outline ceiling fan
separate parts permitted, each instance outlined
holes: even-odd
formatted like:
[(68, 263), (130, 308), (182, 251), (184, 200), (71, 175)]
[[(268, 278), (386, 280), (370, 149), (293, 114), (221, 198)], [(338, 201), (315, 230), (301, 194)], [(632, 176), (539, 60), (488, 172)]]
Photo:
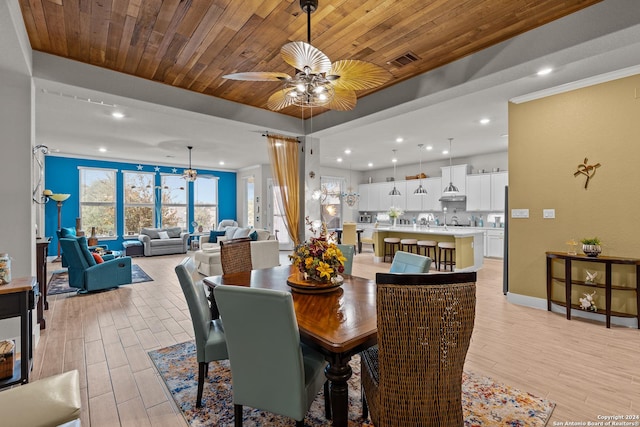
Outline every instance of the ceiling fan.
[(375, 64), (360, 60), (340, 60), (332, 63), (324, 53), (310, 44), (311, 38), (311, 15), (317, 8), (319, 0), (300, 0), (300, 7), (307, 15), (307, 42), (299, 41), (291, 42), (283, 45), (280, 52), (284, 61), (296, 69), (296, 73), (293, 77), (286, 73), (278, 72), (244, 72), (224, 75), (223, 78), (235, 80), (252, 81), (280, 81), (283, 85), (282, 89), (272, 94), (267, 103), (268, 108), (276, 111), (294, 105), (302, 107), (323, 107), (334, 110), (344, 111), (351, 110), (355, 107), (357, 100), (355, 91), (374, 88), (383, 84), (391, 78), (391, 74), (383, 68)]

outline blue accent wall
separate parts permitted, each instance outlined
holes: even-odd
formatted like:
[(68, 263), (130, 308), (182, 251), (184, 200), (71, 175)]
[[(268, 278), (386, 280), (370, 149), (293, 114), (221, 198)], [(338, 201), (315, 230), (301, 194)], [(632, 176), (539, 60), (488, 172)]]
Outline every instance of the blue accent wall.
[[(54, 156), (45, 156), (45, 188), (57, 193), (67, 193), (71, 195), (63, 204), (61, 211), (61, 227), (75, 227), (76, 218), (80, 217), (79, 182), (79, 167), (91, 167), (117, 170), (117, 211), (116, 215), (117, 239), (109, 240), (100, 240), (100, 244), (106, 244), (112, 250), (122, 250), (124, 220), (122, 171), (138, 171), (138, 165), (142, 166), (141, 172), (156, 172), (158, 182), (160, 174), (172, 174), (174, 167), (170, 166), (159, 166), (140, 163), (126, 163)], [(211, 170), (197, 169), (199, 175), (212, 175), (218, 178), (218, 219), (236, 219), (237, 215), (236, 208), (236, 184), (237, 176), (235, 172), (227, 172)], [(55, 201), (51, 200), (45, 206), (45, 212), (44, 235), (53, 237), (49, 246), (49, 256), (57, 255), (57, 238), (56, 233), (58, 225), (57, 208)], [(191, 223), (193, 219), (193, 191), (189, 191), (188, 226), (191, 230)], [(175, 166), (180, 175), (185, 166)], [(91, 230), (84, 230), (87, 236)], [(156, 166), (159, 170), (155, 171)]]

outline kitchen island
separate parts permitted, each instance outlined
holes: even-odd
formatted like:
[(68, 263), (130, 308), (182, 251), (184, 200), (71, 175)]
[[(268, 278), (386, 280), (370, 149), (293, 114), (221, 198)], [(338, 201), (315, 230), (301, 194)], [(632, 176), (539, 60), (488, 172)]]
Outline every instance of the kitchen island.
[(476, 271), (482, 267), (484, 255), (484, 234), (482, 231), (467, 229), (464, 227), (418, 227), (414, 229), (412, 226), (398, 226), (394, 227), (378, 227), (374, 233), (373, 238), (375, 242), (375, 247), (374, 262), (384, 262), (384, 238), (389, 237), (396, 237), (402, 239), (411, 238), (419, 240), (432, 240), (438, 242), (454, 242), (456, 246), (455, 257), (456, 262), (454, 271), (458, 272), (467, 271)]

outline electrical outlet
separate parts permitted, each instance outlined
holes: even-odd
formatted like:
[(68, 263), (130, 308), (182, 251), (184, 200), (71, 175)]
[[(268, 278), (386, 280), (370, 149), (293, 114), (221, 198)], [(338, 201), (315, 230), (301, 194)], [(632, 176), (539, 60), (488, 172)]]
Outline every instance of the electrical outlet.
[(543, 209), (543, 218), (547, 219), (551, 219), (555, 218), (555, 209)]

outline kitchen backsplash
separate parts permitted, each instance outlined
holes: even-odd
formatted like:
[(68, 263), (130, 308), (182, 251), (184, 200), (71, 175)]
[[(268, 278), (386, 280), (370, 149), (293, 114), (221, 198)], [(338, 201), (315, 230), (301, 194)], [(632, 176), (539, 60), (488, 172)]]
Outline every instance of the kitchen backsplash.
[[(468, 212), (463, 210), (453, 209), (448, 209), (446, 213), (446, 225), (452, 225), (486, 227), (504, 227), (504, 221), (505, 217), (504, 212), (488, 212), (484, 213), (474, 212)], [(406, 212), (398, 218), (397, 225), (412, 225), (414, 221), (419, 225), (427, 221), (432, 225), (444, 225), (445, 212)], [(392, 222), (387, 212), (360, 212), (361, 216), (370, 217), (372, 223), (376, 222), (383, 224)]]

